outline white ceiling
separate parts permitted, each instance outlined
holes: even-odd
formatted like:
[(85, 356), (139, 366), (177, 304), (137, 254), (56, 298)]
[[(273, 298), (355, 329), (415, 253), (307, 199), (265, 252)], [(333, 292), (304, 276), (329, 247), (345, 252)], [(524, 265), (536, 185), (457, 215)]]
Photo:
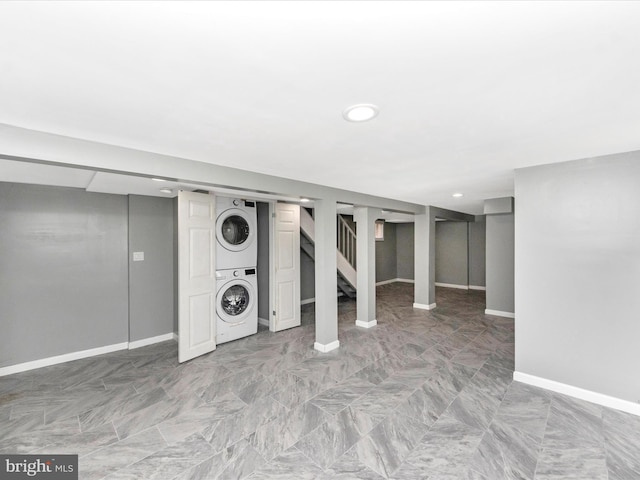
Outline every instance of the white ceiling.
[[(480, 214), (483, 199), (513, 194), (513, 168), (640, 149), (640, 2), (261, 2), (0, 2), (0, 123), (292, 178), (375, 195)], [(381, 114), (369, 123), (346, 123), (340, 114), (349, 104), (375, 103)], [(460, 200), (450, 196), (457, 191), (465, 194)]]

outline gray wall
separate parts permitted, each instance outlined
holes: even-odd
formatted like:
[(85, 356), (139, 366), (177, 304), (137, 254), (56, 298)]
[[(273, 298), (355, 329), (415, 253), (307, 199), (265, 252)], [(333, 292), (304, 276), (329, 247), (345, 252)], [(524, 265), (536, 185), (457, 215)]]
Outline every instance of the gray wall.
[(269, 314), (269, 203), (257, 202), (257, 244), (258, 248), (257, 259), (258, 299), (258, 317), (268, 321), (270, 317)]
[(178, 208), (178, 197), (176, 196), (173, 200), (173, 223), (174, 229), (173, 236), (174, 252), (173, 256), (174, 260), (173, 262), (174, 268), (174, 322), (173, 331), (178, 334), (179, 301), (179, 289), (178, 276), (179, 266), (178, 261), (179, 257), (178, 248), (178, 239), (179, 235), (178, 228), (179, 221), (178, 216), (179, 209)]
[(510, 313), (515, 313), (514, 299), (514, 214), (486, 215), (486, 309)]
[(397, 278), (397, 271), (396, 224), (385, 222), (384, 227), (384, 240), (375, 242), (376, 254), (376, 282), (380, 282)]
[(476, 222), (468, 222), (469, 234), (469, 256), (468, 260), (469, 264), (469, 286), (483, 287), (486, 285), (485, 280), (485, 271), (486, 265), (485, 261), (486, 243), (486, 224), (484, 216), (478, 216)]
[[(315, 265), (314, 260), (301, 250), (300, 257), (300, 266), (301, 270), (300, 277), (300, 289), (301, 301), (310, 300), (315, 300)], [(308, 209), (308, 211), (313, 218), (314, 215), (314, 209)], [(305, 241), (307, 240), (301, 238), (301, 242)]]
[[(135, 341), (169, 333), (174, 331), (174, 237), (174, 222), (173, 199), (134, 195), (129, 195), (129, 341)], [(144, 252), (144, 261), (132, 261), (133, 252)]]
[(467, 222), (443, 221), (436, 222), (435, 255), (435, 282), (464, 286), (468, 286), (468, 231)]
[(0, 317), (2, 332), (0, 336), (0, 367), (34, 360), (128, 341), (127, 197), (86, 192), (79, 189), (0, 183)]
[(634, 402), (640, 400), (640, 384), (638, 380), (640, 325), (640, 187), (640, 152), (517, 170), (515, 178), (516, 208), (515, 230), (516, 234), (516, 371), (525, 373)]
[(300, 254), (301, 272), (301, 301), (315, 299), (315, 262), (306, 254), (302, 250)]
[(414, 280), (414, 247), (414, 223), (399, 223), (395, 224), (396, 230), (396, 272), (397, 278), (409, 280)]

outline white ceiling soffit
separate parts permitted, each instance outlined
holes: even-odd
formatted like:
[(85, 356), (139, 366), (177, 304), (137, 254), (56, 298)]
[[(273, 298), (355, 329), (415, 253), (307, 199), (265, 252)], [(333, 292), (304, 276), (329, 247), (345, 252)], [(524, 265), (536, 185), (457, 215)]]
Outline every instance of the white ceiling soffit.
[[(277, 200), (300, 203), (299, 198), (279, 195), (225, 188), (215, 187), (208, 185), (169, 181), (157, 181), (147, 177), (105, 172), (96, 172), (92, 170), (65, 167), (4, 159), (0, 159), (0, 182), (7, 182), (82, 188), (89, 192), (125, 195), (131, 194), (171, 198), (177, 196), (179, 190), (191, 191), (196, 190), (204, 190), (214, 192), (219, 195), (232, 196), (255, 200)], [(313, 200), (300, 204), (313, 207)], [(160, 191), (164, 189), (172, 192)]]
[(24, 183), (42, 185), (49, 185), (80, 188), (86, 188), (91, 182), (94, 172), (90, 170), (69, 168), (56, 166), (47, 165), (0, 159), (0, 181), (5, 182)]
[[(483, 2), (0, 2), (0, 123), (286, 177), (401, 200), (479, 214), (484, 199), (513, 195), (513, 168), (640, 149), (640, 61), (640, 2)], [(379, 106), (379, 115), (367, 123), (346, 122), (341, 115), (347, 106), (369, 102)]]

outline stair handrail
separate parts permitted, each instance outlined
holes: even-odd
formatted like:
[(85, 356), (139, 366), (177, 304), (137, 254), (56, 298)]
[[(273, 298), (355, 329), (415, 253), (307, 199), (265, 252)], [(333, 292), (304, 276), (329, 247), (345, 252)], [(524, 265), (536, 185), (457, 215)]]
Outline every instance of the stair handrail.
[(356, 233), (345, 220), (342, 215), (338, 215), (337, 218), (337, 247), (341, 254), (346, 258), (350, 265), (354, 268), (356, 267)]

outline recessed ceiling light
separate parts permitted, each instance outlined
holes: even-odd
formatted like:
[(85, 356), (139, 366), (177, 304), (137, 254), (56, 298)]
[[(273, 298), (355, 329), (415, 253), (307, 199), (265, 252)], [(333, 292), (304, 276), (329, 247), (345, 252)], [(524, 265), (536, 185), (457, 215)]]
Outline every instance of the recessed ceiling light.
[(160, 182), (165, 182), (166, 180), (159, 178), (152, 178), (153, 181)]
[(371, 104), (356, 104), (358, 105), (353, 105), (344, 110), (343, 117), (347, 120), (353, 122), (362, 122), (370, 120), (377, 116), (379, 112), (378, 106)]
[(463, 193), (455, 193), (451, 196), (458, 198), (463, 196)]
[(310, 199), (306, 198), (302, 198), (301, 197), (300, 202), (310, 202)]
[(160, 189), (161, 194), (162, 193), (171, 194), (173, 193), (173, 190), (169, 188), (164, 188)]

